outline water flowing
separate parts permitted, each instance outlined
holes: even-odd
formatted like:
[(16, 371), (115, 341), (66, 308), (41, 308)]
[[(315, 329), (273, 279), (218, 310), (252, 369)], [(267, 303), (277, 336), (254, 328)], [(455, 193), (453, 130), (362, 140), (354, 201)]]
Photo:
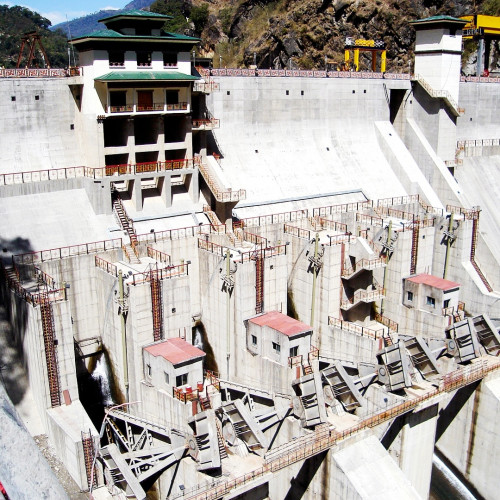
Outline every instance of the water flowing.
[(195, 327), (194, 332), (193, 345), (198, 348), (202, 350), (204, 350), (203, 339), (202, 333), (198, 327)]
[(92, 377), (98, 384), (100, 388), (101, 396), (101, 401), (104, 406), (110, 406), (114, 404), (111, 392), (110, 381), (110, 372), (105, 354), (100, 354), (97, 360), (95, 368), (92, 373)]
[(433, 460), (433, 466), (431, 483), (430, 500), (447, 500), (451, 498), (455, 500), (476, 500), (476, 498), (458, 478), (453, 473), (441, 459), (434, 453)]

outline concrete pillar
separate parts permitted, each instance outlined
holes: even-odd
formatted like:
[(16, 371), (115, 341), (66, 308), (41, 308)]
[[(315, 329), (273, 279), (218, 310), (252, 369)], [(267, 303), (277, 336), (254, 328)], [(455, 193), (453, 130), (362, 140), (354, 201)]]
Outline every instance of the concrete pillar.
[(478, 42), (477, 55), (477, 63), (476, 76), (480, 77), (482, 75), (484, 67), (483, 59), (484, 45), (484, 38), (480, 38)]
[(197, 167), (193, 170), (196, 170), (191, 175), (189, 180), (188, 191), (193, 202), (194, 203), (198, 203), (199, 199), (199, 172)]
[(143, 207), (143, 203), (141, 185), (141, 179), (140, 177), (136, 177), (135, 179), (131, 181), (132, 185), (132, 197), (136, 211), (142, 211)]
[(419, 411), (407, 414), (394, 421), (393, 425), (400, 426), (399, 434), (388, 450), (412, 485), (422, 498), (428, 498), (429, 494), (435, 439), (438, 410), (438, 404), (434, 404)]
[(166, 176), (159, 177), (158, 182), (158, 189), (160, 193), (160, 196), (166, 207), (168, 208), (172, 206), (171, 178), (170, 174), (164, 175)]

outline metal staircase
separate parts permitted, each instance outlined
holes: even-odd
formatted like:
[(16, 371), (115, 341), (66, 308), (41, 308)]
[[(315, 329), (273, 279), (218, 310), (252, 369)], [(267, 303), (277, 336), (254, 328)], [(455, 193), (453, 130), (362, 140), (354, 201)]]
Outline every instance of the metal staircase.
[(475, 254), (477, 242), (478, 232), (479, 210), (473, 218), (472, 238), (470, 258), (471, 263), (483, 283), (488, 291), (488, 292), (492, 292), (493, 290), (487, 279), (482, 272), (479, 267), (475, 259)]
[(47, 295), (42, 293), (40, 296), (40, 308), (46, 360), (51, 406), (54, 407), (61, 405), (59, 373), (54, 333), (54, 325), (52, 307)]

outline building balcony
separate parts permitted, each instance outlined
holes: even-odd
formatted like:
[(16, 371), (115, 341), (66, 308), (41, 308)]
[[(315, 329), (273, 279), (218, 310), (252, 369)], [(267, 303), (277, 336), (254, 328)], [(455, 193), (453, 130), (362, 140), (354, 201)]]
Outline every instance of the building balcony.
[(192, 122), (192, 127), (193, 131), (212, 130), (219, 128), (220, 123), (219, 119), (212, 118), (210, 119), (193, 119)]
[(188, 112), (189, 110), (188, 102), (180, 102), (173, 104), (162, 102), (155, 103), (152, 103), (148, 105), (133, 104), (119, 105), (106, 105), (106, 114), (117, 114), (121, 113), (124, 114), (147, 113), (165, 113)]
[(361, 303), (370, 303), (380, 299), (384, 298), (385, 294), (385, 290), (378, 285), (374, 284), (371, 290), (367, 290), (361, 289), (357, 290), (351, 297), (341, 301), (341, 309), (346, 311), (357, 305)]

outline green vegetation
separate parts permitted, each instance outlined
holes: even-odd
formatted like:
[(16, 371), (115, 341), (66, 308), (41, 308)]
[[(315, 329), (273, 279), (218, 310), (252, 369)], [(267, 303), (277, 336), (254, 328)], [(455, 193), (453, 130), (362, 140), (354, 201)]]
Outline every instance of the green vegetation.
[[(0, 5), (0, 33), (2, 33), (0, 40), (0, 66), (7, 68), (15, 68), (17, 61), (21, 45), (21, 38), (24, 33), (36, 31), (41, 35), (41, 40), (47, 54), (50, 66), (54, 68), (68, 67), (67, 44), (66, 35), (61, 31), (50, 32), (51, 22), (37, 13), (23, 7), (18, 6), (10, 7), (6, 5)], [(36, 50), (33, 63), (33, 67), (47, 67), (39, 50)], [(29, 48), (25, 46), (23, 58), (20, 66), (26, 65), (29, 52)]]
[(232, 22), (232, 9), (230, 8), (224, 8), (219, 11), (219, 17), (221, 24), (222, 29), (224, 34), (228, 36), (229, 36)]
[(186, 18), (188, 14), (186, 10), (185, 3), (181, 0), (155, 0), (150, 6), (150, 11), (161, 14), (172, 16), (173, 19), (166, 22), (164, 28), (166, 32), (183, 33), (188, 28), (188, 24)]
[(483, 5), (482, 9), (484, 14), (487, 15), (496, 16), (500, 16), (500, 0), (486, 0)]
[(190, 14), (190, 18), (194, 25), (195, 30), (198, 34), (202, 32), (205, 27), (207, 23), (209, 14), (208, 5), (205, 3), (198, 7), (193, 7)]

